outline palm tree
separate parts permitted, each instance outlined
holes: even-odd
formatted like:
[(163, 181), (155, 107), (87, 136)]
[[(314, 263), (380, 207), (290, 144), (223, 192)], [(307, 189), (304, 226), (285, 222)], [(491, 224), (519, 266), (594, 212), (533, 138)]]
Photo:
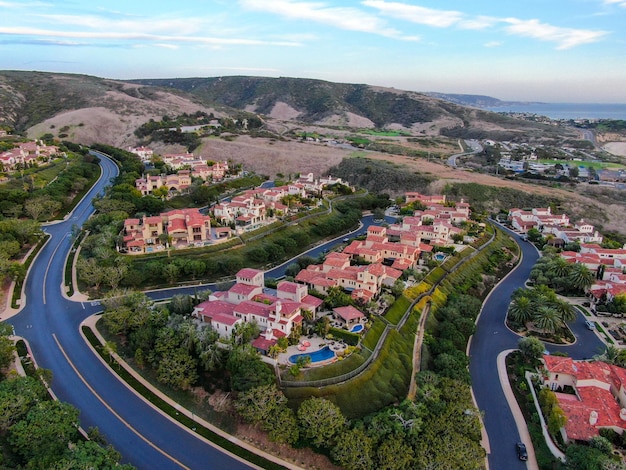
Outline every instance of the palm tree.
[(572, 266), (572, 269), (568, 277), (570, 281), (573, 288), (580, 291), (586, 292), (589, 287), (593, 284), (595, 277), (592, 271), (585, 265), (580, 263), (576, 263), (576, 264)]
[(576, 311), (570, 303), (565, 300), (561, 299), (557, 299), (552, 306), (558, 312), (564, 327), (566, 323), (573, 321), (576, 317)]
[(213, 343), (204, 350), (199, 354), (200, 363), (206, 371), (214, 371), (219, 369), (223, 366), (226, 357), (225, 352), (217, 343)]
[(559, 313), (556, 309), (546, 305), (542, 305), (536, 310), (534, 318), (534, 323), (537, 327), (545, 332), (550, 333), (554, 333), (558, 330), (562, 323)]
[(571, 271), (572, 266), (566, 259), (559, 256), (552, 259), (549, 265), (549, 271), (554, 277), (559, 278), (566, 277)]
[(509, 317), (512, 321), (516, 323), (525, 324), (530, 321), (533, 317), (533, 304), (530, 298), (526, 296), (519, 296), (512, 301), (509, 307)]

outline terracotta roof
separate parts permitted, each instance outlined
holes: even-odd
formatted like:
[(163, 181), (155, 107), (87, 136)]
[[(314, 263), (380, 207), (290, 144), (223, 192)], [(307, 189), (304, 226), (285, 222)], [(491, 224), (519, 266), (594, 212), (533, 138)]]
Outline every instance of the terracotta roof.
[(229, 292), (237, 294), (248, 295), (257, 290), (262, 288), (258, 286), (241, 283), (236, 283), (236, 284), (232, 286), (229, 290)]
[(353, 306), (347, 306), (343, 307), (338, 307), (333, 309), (333, 311), (342, 318), (347, 321), (362, 318), (364, 317), (364, 314)]
[(300, 288), (303, 285), (288, 281), (282, 281), (278, 283), (277, 287), (277, 291), (280, 291), (290, 293), (296, 293)]
[(251, 279), (255, 277), (258, 274), (264, 272), (259, 270), (251, 268), (243, 268), (235, 275), (238, 277), (242, 278)]

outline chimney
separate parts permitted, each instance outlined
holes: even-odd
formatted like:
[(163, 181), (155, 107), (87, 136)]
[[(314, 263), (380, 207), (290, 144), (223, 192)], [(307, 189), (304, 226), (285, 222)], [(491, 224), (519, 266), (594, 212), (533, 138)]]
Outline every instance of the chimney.
[[(596, 425), (598, 417), (598, 413), (594, 410), (595, 411), (591, 411), (589, 419), (589, 424), (592, 425)], [(621, 413), (620, 414), (621, 416)]]

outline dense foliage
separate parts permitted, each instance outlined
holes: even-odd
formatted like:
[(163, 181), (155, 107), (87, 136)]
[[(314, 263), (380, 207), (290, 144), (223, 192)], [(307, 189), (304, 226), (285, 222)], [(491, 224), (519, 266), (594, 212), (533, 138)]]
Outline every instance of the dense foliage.
[(343, 159), (341, 163), (331, 168), (328, 173), (350, 182), (351, 184), (368, 189), (371, 192), (378, 193), (388, 191), (400, 192), (408, 190), (415, 191), (423, 191), (430, 183), (434, 181), (434, 177), (418, 173), (413, 173), (407, 172), (405, 168), (389, 162), (372, 160), (365, 158), (350, 158), (348, 159)]
[[(52, 400), (40, 377), (48, 375), (47, 380), (51, 380), (48, 371), (37, 370), (32, 376), (18, 376), (14, 371), (2, 376), (0, 384), (0, 466), (4, 469), (36, 469), (95, 468), (107, 470), (132, 470), (132, 466), (119, 464), (121, 456), (110, 446), (104, 446), (95, 441), (86, 441), (79, 432), (79, 410), (68, 404)], [(5, 372), (13, 360), (15, 347), (8, 337), (12, 333), (9, 325), (3, 323), (0, 327), (0, 370)], [(91, 436), (96, 437), (98, 431), (92, 429)]]

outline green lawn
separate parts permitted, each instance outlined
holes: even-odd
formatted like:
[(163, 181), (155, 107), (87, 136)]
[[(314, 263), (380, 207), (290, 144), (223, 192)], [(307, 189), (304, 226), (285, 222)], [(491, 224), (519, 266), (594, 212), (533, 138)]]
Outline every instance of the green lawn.
[(559, 160), (538, 160), (539, 163), (554, 165), (559, 164), (566, 166), (573, 164), (577, 165), (579, 167), (592, 168), (596, 170), (603, 169), (622, 169), (626, 168), (624, 165), (616, 163), (604, 162), (577, 161)]

